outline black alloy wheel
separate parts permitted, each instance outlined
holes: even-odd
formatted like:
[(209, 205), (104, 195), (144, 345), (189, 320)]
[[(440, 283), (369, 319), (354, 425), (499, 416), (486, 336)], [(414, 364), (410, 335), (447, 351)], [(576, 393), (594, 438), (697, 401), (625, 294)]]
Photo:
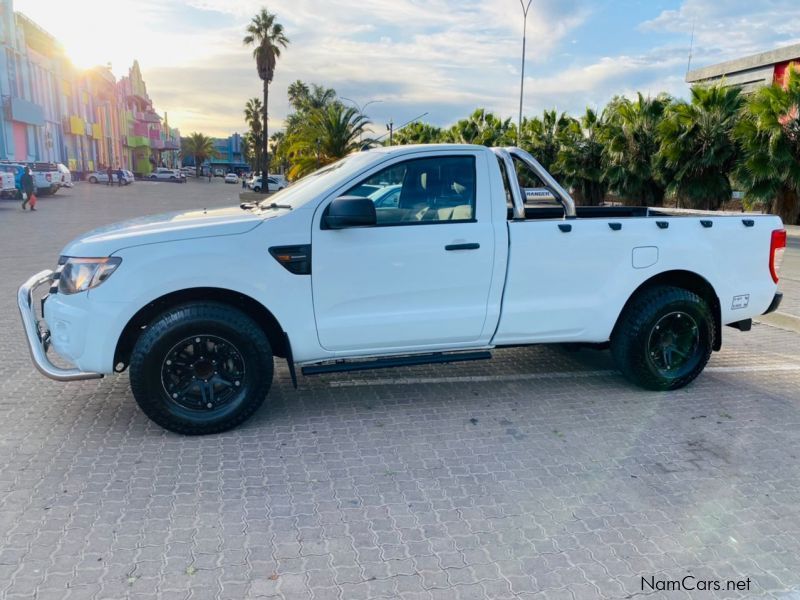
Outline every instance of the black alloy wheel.
[(709, 360), (714, 345), (715, 333), (714, 317), (706, 300), (689, 290), (671, 286), (657, 286), (641, 292), (631, 300), (619, 319), (611, 337), (611, 350), (617, 366), (626, 378), (644, 388), (654, 390), (673, 390), (685, 386), (700, 374)]
[(246, 376), (244, 360), (240, 351), (233, 343), (219, 336), (208, 335), (190, 336), (177, 343), (167, 354), (162, 362), (161, 379), (164, 390), (171, 400), (185, 409), (203, 411), (219, 409), (229, 403), (246, 383)]

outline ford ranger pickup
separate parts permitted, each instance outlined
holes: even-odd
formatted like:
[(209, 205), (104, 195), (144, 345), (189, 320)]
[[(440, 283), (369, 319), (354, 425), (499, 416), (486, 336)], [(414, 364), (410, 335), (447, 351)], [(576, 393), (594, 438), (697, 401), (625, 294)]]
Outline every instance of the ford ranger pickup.
[[(18, 303), (33, 362), (43, 374), (60, 382), (96, 378), (128, 370), (134, 398), (145, 414), (164, 428), (189, 435), (219, 432), (240, 425), (259, 408), (271, 388), (275, 356), (286, 360), (294, 385), (298, 366), (303, 375), (484, 358), (495, 348), (532, 344), (577, 343), (609, 348), (623, 376), (650, 390), (675, 390), (694, 380), (721, 344), (723, 325), (747, 331), (754, 317), (775, 310), (780, 301), (778, 271), (787, 235), (779, 218), (768, 215), (677, 215), (652, 208), (623, 206), (576, 207), (571, 197), (532, 156), (520, 149), (459, 145), (389, 146), (356, 153), (323, 168), (258, 203), (137, 218), (97, 229), (66, 245), (55, 269), (35, 274), (19, 288)], [(47, 354), (52, 349), (73, 367), (56, 367)], [(33, 302), (36, 288), (50, 287), (41, 302)], [(392, 202), (377, 201), (382, 189), (392, 192)]]

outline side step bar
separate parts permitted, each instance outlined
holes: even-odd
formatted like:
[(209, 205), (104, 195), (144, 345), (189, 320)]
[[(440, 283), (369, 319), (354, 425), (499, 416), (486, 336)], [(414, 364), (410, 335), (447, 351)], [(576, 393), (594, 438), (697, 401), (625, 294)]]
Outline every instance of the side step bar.
[(305, 366), (301, 368), (301, 372), (305, 376), (329, 373), (376, 369), (427, 364), (445, 363), (489, 359), (493, 356), (487, 351), (478, 351), (476, 352), (448, 353), (439, 353), (390, 357), (361, 361), (345, 361)]

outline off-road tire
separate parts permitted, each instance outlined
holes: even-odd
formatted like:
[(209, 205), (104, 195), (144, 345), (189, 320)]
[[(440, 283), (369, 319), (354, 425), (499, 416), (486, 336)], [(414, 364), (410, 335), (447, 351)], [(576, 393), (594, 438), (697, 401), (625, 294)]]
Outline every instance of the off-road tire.
[[(222, 432), (236, 427), (251, 417), (262, 404), (271, 386), (274, 366), (272, 349), (265, 334), (255, 321), (239, 310), (225, 304), (193, 302), (177, 306), (166, 311), (152, 321), (137, 340), (130, 359), (130, 379), (132, 392), (138, 405), (149, 418), (167, 430), (188, 435), (202, 435)], [(168, 355), (182, 341), (195, 336), (216, 337), (233, 345), (245, 366), (240, 389), (231, 401), (213, 410), (189, 409), (172, 399), (162, 378)]]
[[(679, 389), (694, 380), (704, 369), (710, 357), (714, 342), (715, 331), (713, 314), (706, 301), (696, 294), (685, 289), (671, 286), (656, 286), (639, 293), (624, 310), (611, 336), (611, 351), (617, 367), (628, 380), (646, 389), (663, 391)], [(665, 373), (657, 364), (657, 352), (655, 358), (650, 345), (656, 326), (665, 319), (677, 314), (683, 315), (695, 323), (697, 334), (693, 350), (687, 354), (686, 364), (674, 373)]]

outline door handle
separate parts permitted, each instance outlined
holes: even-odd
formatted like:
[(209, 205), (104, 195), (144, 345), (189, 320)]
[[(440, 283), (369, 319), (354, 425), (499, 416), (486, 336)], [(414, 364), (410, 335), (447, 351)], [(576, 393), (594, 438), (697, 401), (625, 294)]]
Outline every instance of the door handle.
[(480, 243), (461, 243), (459, 244), (450, 244), (445, 246), (445, 251), (468, 250), (475, 250), (480, 248)]

